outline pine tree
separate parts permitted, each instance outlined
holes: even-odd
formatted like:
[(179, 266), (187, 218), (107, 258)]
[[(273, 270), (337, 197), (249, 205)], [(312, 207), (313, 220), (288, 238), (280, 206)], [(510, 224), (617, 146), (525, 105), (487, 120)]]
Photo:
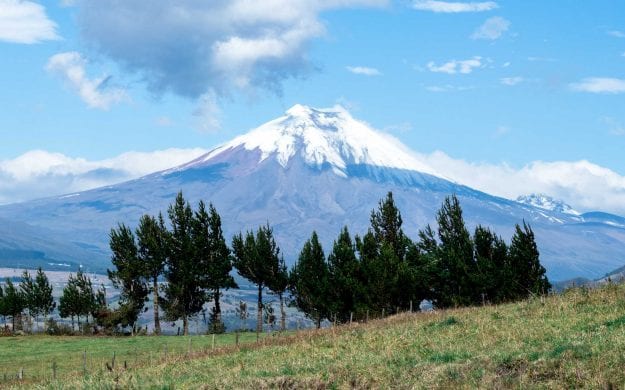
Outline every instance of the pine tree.
[(183, 335), (189, 335), (189, 317), (201, 311), (204, 304), (209, 298), (205, 292), (204, 278), (197, 260), (192, 231), (193, 227), (193, 213), (191, 207), (180, 192), (177, 196), (174, 204), (170, 205), (168, 212), (171, 225), (169, 260), (165, 275), (168, 283), (165, 289), (164, 307), (166, 316), (170, 320), (183, 319)]
[(416, 271), (416, 279), (415, 283), (416, 295), (415, 304), (419, 304), (424, 299), (435, 301), (443, 287), (441, 283), (449, 277), (448, 272), (440, 267), (440, 258), (439, 245), (436, 239), (434, 231), (429, 224), (423, 230), (418, 231), (418, 240), (409, 251), (408, 258), (413, 267)]
[(61, 318), (66, 318), (71, 317), (71, 322), (72, 330), (74, 330), (74, 318), (80, 315), (81, 309), (80, 294), (76, 278), (70, 273), (66, 286), (64, 287), (62, 295), (59, 301), (59, 314)]
[(330, 305), (329, 299), (330, 289), (328, 277), (328, 269), (324, 253), (316, 232), (313, 232), (311, 238), (305, 243), (297, 261), (292, 270), (290, 275), (291, 283), (291, 290), (294, 300), (295, 306), (316, 322), (317, 328), (320, 328), (322, 320), (330, 316)]
[(28, 314), (31, 319), (37, 319), (38, 315), (38, 310), (36, 302), (36, 292), (35, 283), (30, 274), (27, 270), (24, 270), (21, 279), (19, 286), (20, 291), (24, 301), (25, 308), (28, 309)]
[(84, 316), (87, 324), (89, 323), (89, 315), (92, 315), (96, 305), (95, 293), (94, 293), (91, 279), (83, 272), (79, 269), (76, 275), (75, 281), (78, 292), (78, 309), (77, 313), (79, 317), (79, 329), (80, 327), (80, 315)]
[(45, 324), (45, 318), (55, 309), (56, 305), (52, 295), (53, 289), (46, 274), (43, 271), (41, 267), (39, 267), (34, 281), (34, 306), (36, 311), (36, 315), (43, 315)]
[(131, 229), (123, 224), (119, 224), (117, 229), (112, 229), (110, 233), (110, 246), (112, 254), (111, 262), (115, 268), (114, 270), (107, 270), (108, 276), (114, 287), (120, 289), (119, 312), (125, 315), (118, 317), (122, 326), (131, 326), (134, 334), (135, 326), (137, 320), (147, 300), (148, 292), (148, 287), (145, 278), (146, 273), (145, 268), (146, 263), (139, 257), (134, 235)]
[(4, 293), (4, 303), (6, 316), (11, 317), (12, 323), (12, 330), (15, 331), (22, 325), (18, 323), (23, 311), (26, 307), (26, 301), (21, 291), (15, 286), (10, 278), (6, 278)]
[(223, 333), (225, 329), (221, 314), (220, 297), (221, 299), (221, 289), (237, 288), (236, 284), (230, 273), (232, 269), (230, 251), (224, 239), (220, 216), (213, 205), (209, 204), (208, 213), (203, 201), (200, 201), (198, 208), (194, 215), (193, 234), (195, 250), (201, 274), (204, 278), (204, 286), (215, 303), (211, 312), (209, 328), (210, 333)]
[(233, 251), (233, 264), (240, 275), (258, 286), (257, 314), (257, 327), (256, 325), (257, 337), (262, 331), (262, 315), (263, 309), (262, 294), (263, 288), (268, 286), (272, 278), (272, 271), (279, 260), (279, 249), (273, 237), (273, 231), (268, 223), (266, 226), (261, 226), (257, 231), (255, 236), (253, 232), (247, 232), (244, 240), (241, 233), (233, 237), (232, 247)]
[(6, 327), (6, 323), (7, 309), (7, 305), (5, 297), (4, 290), (0, 284), (0, 314), (3, 318), (3, 322), (5, 323), (5, 327)]
[(136, 231), (139, 259), (143, 264), (143, 272), (147, 282), (152, 284), (151, 289), (153, 296), (154, 328), (154, 333), (158, 335), (161, 331), (159, 310), (160, 300), (158, 280), (164, 273), (165, 267), (168, 257), (168, 245), (169, 233), (165, 225), (162, 214), (159, 213), (158, 220), (149, 215), (144, 215), (140, 220), (139, 226)]
[(546, 270), (541, 264), (539, 258), (539, 252), (535, 240), (534, 233), (530, 226), (523, 221), (523, 229), (517, 223), (509, 250), (511, 273), (515, 276), (513, 280), (513, 288), (515, 299), (520, 299), (532, 295), (543, 295), (548, 293), (551, 288), (551, 285), (546, 276)]
[(362, 315), (366, 310), (366, 304), (364, 301), (364, 287), (361, 282), (361, 269), (360, 264), (356, 256), (356, 251), (355, 244), (351, 238), (347, 226), (345, 226), (333, 244), (333, 248), (328, 257), (329, 285), (331, 292), (329, 297), (331, 310), (336, 316), (337, 320), (344, 322), (348, 321), (352, 312), (356, 312), (356, 315)]
[(380, 251), (379, 244), (376, 240), (374, 235), (370, 230), (362, 237), (356, 236), (355, 238), (359, 261), (361, 267), (360, 280), (359, 284), (366, 287), (363, 298), (363, 303), (366, 308), (376, 311), (381, 309), (389, 299), (388, 292), (385, 288), (385, 271), (384, 267), (380, 262)]
[(442, 280), (437, 284), (440, 289), (437, 294), (436, 301), (437, 306), (441, 307), (470, 305), (480, 302), (481, 298), (476, 288), (476, 266), (473, 255), (473, 245), (462, 215), (462, 211), (457, 197), (454, 195), (445, 199), (441, 208), (437, 213), (438, 233), (440, 243), (438, 251), (439, 257), (439, 270)]
[(373, 288), (369, 290), (369, 303), (374, 310), (385, 310), (388, 314), (400, 307), (405, 307), (413, 297), (414, 293), (411, 288), (406, 288), (404, 284), (412, 285), (413, 281), (416, 277), (415, 272), (406, 261), (407, 248), (412, 244), (402, 230), (402, 219), (401, 214), (394, 201), (392, 193), (390, 191), (384, 200), (380, 200), (377, 210), (373, 210), (370, 217), (371, 227), (370, 232), (364, 237), (371, 245), (376, 244), (375, 255), (362, 257), (361, 260), (364, 273), (367, 281), (365, 285)]
[(403, 220), (401, 214), (394, 201), (392, 192), (388, 192), (386, 199), (379, 201), (377, 210), (372, 210), (370, 219), (372, 231), (377, 242), (381, 244), (384, 243), (394, 252), (396, 260), (403, 260), (404, 258), (407, 246), (406, 237), (402, 229)]
[(278, 262), (272, 262), (271, 276), (268, 285), (269, 290), (278, 296), (280, 307), (281, 316), (280, 321), (280, 330), (285, 332), (286, 328), (285, 296), (284, 296), (289, 286), (289, 274), (283, 257), (282, 256)]
[(473, 238), (478, 277), (477, 281), (484, 299), (492, 303), (500, 303), (506, 301), (508, 287), (507, 283), (508, 268), (507, 270), (508, 258), (508, 250), (505, 242), (493, 232), (489, 229), (478, 225), (475, 230)]

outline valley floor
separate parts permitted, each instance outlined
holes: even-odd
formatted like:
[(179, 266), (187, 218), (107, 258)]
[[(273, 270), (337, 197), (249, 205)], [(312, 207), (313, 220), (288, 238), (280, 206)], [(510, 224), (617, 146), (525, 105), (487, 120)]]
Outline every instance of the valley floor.
[[(188, 358), (184, 354), (164, 360), (153, 359), (149, 364), (130, 364), (126, 370), (119, 361), (112, 373), (103, 367), (94, 369), (84, 377), (79, 371), (60, 380), (22, 383), (30, 388), (34, 385), (55, 388), (139, 388), (148, 387), (173, 388), (480, 388), (625, 388), (625, 285), (608, 285), (597, 290), (575, 289), (542, 300), (538, 298), (512, 304), (413, 314), (405, 314), (367, 323), (265, 338), (260, 345), (246, 344)], [(50, 343), (51, 338), (0, 339), (0, 349), (6, 351), (21, 342)], [(13, 360), (27, 359), (37, 348), (14, 353)], [(58, 354), (70, 347), (72, 340), (59, 338)], [(112, 343), (109, 338), (89, 340), (95, 344)], [(170, 337), (166, 340), (180, 339), (184, 347), (185, 338)], [(155, 346), (163, 340), (154, 338)]]

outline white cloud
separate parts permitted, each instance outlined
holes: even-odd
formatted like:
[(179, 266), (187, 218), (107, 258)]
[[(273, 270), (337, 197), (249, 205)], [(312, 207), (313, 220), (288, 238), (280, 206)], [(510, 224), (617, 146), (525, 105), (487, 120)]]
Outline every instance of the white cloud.
[(452, 60), (448, 62), (441, 65), (437, 65), (431, 61), (427, 64), (427, 68), (432, 72), (441, 73), (454, 74), (459, 73), (463, 74), (467, 74), (471, 73), (474, 69), (479, 68), (484, 66), (481, 61), (482, 57), (478, 56), (474, 56), (473, 58), (465, 60)]
[(436, 93), (443, 92), (464, 91), (474, 89), (474, 87), (472, 86), (457, 86), (449, 84), (445, 84), (447, 85), (438, 85), (426, 86), (425, 89), (430, 92), (438, 92)]
[(60, 39), (57, 33), (57, 25), (47, 17), (44, 7), (36, 2), (19, 0), (0, 0), (0, 41), (25, 44), (33, 44), (48, 40), (55, 40)]
[(505, 77), (500, 79), (501, 84), (509, 86), (514, 86), (524, 81), (524, 78), (519, 76), (514, 76), (516, 77)]
[(507, 19), (500, 17), (491, 17), (485, 21), (482, 25), (475, 30), (471, 36), (472, 39), (478, 39), (495, 40), (499, 38), (509, 29), (510, 23)]
[(608, 31), (607, 34), (612, 36), (614, 37), (621, 38), (625, 38), (625, 32), (624, 32), (617, 30), (610, 30), (612, 31)]
[(198, 104), (192, 115), (196, 117), (196, 122), (195, 126), (198, 131), (205, 133), (209, 133), (217, 131), (221, 128), (220, 118), (221, 114), (221, 110), (218, 105), (215, 93), (211, 91), (204, 94), (198, 99)]
[(614, 118), (606, 116), (606, 117), (599, 118), (601, 122), (608, 126), (609, 130), (609, 133), (612, 135), (621, 136), (625, 135), (625, 126), (619, 121)]
[(582, 79), (580, 82), (570, 84), (570, 88), (575, 91), (594, 93), (616, 94), (625, 92), (625, 79), (609, 78), (594, 77)]
[(276, 0), (258, 1), (242, 0), (220, 1), (176, 0), (153, 1), (148, 7), (144, 0), (107, 1), (95, 0), (83, 0), (76, 3), (80, 10), (78, 19), (84, 39), (106, 56), (117, 62), (126, 70), (139, 75), (152, 91), (159, 93), (172, 92), (185, 97), (196, 99), (208, 92), (221, 97), (230, 97), (238, 92), (255, 93), (258, 88), (280, 93), (282, 81), (289, 78), (305, 76), (314, 70), (308, 59), (307, 52), (311, 41), (324, 35), (327, 30), (319, 17), (323, 12), (352, 7), (383, 7), (391, 0)]
[(185, 163), (207, 152), (202, 149), (172, 149), (150, 152), (130, 152), (108, 159), (96, 161), (90, 161), (83, 158), (74, 158), (61, 154), (38, 150), (31, 151), (10, 160), (0, 161), (0, 203), (7, 203), (86, 190), (129, 180)]
[(78, 52), (66, 52), (54, 55), (49, 60), (46, 66), (46, 70), (59, 76), (71, 89), (75, 91), (90, 108), (107, 109), (113, 104), (124, 100), (127, 96), (124, 90), (118, 87), (110, 86), (111, 76), (107, 76), (91, 79), (86, 76), (86, 61)]
[(412, 6), (414, 9), (422, 11), (429, 11), (439, 13), (451, 13), (474, 12), (478, 12), (489, 11), (498, 8), (497, 3), (492, 1), (482, 2), (454, 2), (431, 0), (413, 0)]
[(371, 76), (376, 76), (381, 75), (381, 73), (378, 69), (369, 67), (357, 66), (347, 66), (346, 69), (350, 72), (354, 74), (360, 75)]
[(532, 162), (520, 168), (515, 168), (505, 164), (472, 163), (453, 158), (440, 151), (427, 155), (419, 155), (420, 159), (441, 174), (452, 180), (491, 194), (511, 199), (515, 199), (520, 195), (532, 193), (544, 193), (564, 200), (581, 211), (601, 210), (625, 215), (625, 177), (607, 168), (602, 167), (585, 160), (571, 162), (565, 161), (546, 162), (540, 161)]

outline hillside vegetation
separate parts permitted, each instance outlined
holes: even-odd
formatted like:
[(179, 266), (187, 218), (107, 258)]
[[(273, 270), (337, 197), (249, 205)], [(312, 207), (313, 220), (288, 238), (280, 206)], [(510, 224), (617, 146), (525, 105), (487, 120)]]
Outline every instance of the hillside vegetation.
[(429, 313), (401, 314), (382, 320), (315, 331), (304, 331), (291, 335), (265, 339), (264, 345), (246, 345), (191, 359), (179, 358), (156, 364), (109, 371), (104, 368), (84, 378), (77, 376), (73, 379), (46, 383), (40, 386), (53, 388), (102, 387), (223, 388), (506, 388), (526, 387), (561, 388), (604, 388), (625, 387), (625, 285), (608, 285), (597, 290), (575, 289), (562, 294), (504, 305), (455, 309)]

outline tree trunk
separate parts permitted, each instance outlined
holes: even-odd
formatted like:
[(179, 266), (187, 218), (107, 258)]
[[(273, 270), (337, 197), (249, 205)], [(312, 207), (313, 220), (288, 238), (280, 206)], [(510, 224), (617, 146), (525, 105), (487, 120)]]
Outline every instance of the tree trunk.
[(187, 314), (184, 314), (182, 318), (183, 320), (183, 335), (186, 336), (189, 334), (189, 327)]
[(214, 295), (215, 307), (215, 320), (216, 324), (221, 324), (221, 316), (220, 297), (220, 291), (218, 287)]
[(74, 315), (71, 315), (72, 333), (74, 330), (75, 332), (74, 319)]
[(158, 284), (157, 277), (156, 275), (153, 279), (153, 289), (154, 319), (154, 334), (159, 335), (161, 332), (160, 322), (159, 315), (159, 301)]
[(259, 340), (259, 336), (262, 331), (262, 284), (258, 284), (258, 292), (257, 313), (257, 324), (256, 329), (257, 337), (257, 341)]
[(279, 296), (281, 312), (281, 331), (285, 331), (286, 329), (286, 316), (284, 304), (283, 294), (281, 293)]
[(316, 328), (319, 329), (321, 328), (321, 317), (319, 314), (316, 319)]

